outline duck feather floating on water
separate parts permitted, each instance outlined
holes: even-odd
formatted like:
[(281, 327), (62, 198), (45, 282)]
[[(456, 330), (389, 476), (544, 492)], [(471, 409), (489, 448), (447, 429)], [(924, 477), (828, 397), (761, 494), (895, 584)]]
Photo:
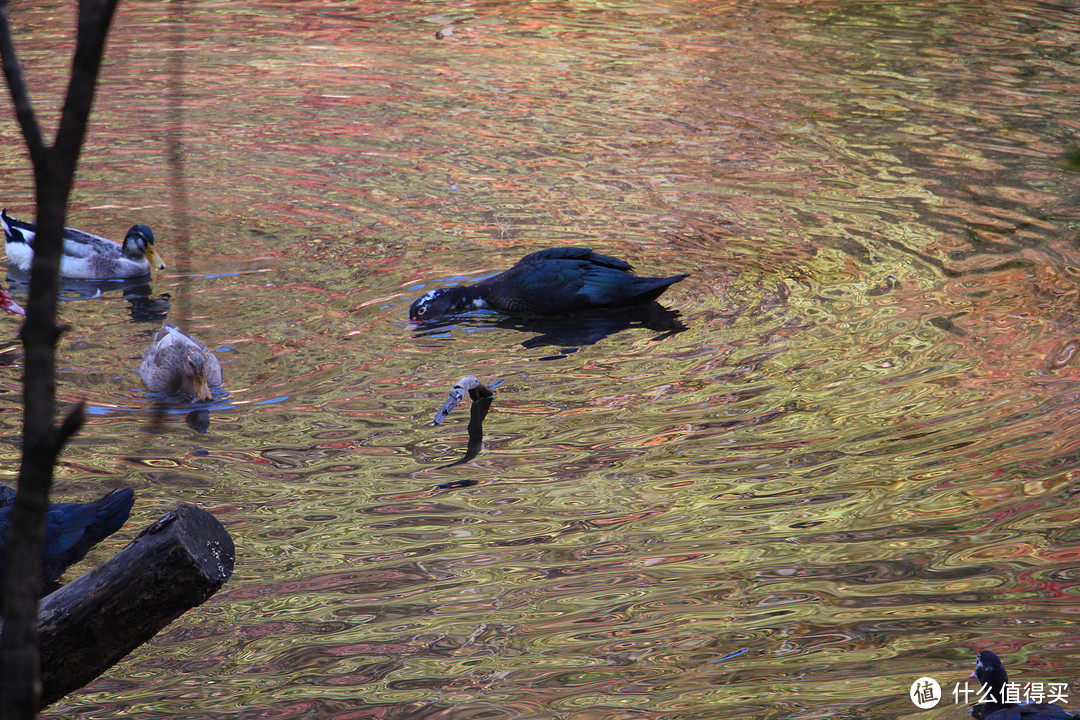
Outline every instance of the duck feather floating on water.
[[(102, 280), (131, 278), (147, 275), (153, 267), (160, 270), (165, 268), (165, 264), (155, 250), (153, 232), (147, 225), (137, 224), (131, 227), (122, 244), (109, 239), (71, 228), (64, 229), (60, 274), (62, 278)], [(36, 234), (36, 224), (19, 220), (7, 215), (6, 210), (0, 211), (0, 223), (4, 228), (8, 263), (24, 271), (29, 271), (33, 260), (33, 245)]]
[(184, 333), (172, 323), (167, 323), (156, 334), (151, 344), (144, 353), (139, 372), (143, 382), (151, 392), (155, 392), (195, 396), (202, 400), (212, 400), (211, 388), (222, 385), (222, 373), (219, 361), (203, 342)]
[(561, 247), (537, 251), (526, 256), (505, 272), (472, 285), (435, 289), (414, 301), (409, 310), (410, 319), (415, 321), (428, 320), (439, 316), (487, 308), (503, 312), (536, 315), (560, 315), (588, 309), (611, 308), (646, 303), (656, 299), (671, 285), (689, 276), (682, 274), (666, 277), (641, 277), (631, 274), (632, 266), (623, 260), (597, 253), (588, 248)]

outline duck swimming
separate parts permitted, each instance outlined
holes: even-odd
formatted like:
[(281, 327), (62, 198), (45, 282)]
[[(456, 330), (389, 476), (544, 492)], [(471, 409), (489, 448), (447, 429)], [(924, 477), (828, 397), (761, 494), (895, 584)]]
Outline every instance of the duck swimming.
[[(165, 264), (156, 251), (153, 231), (147, 225), (137, 224), (131, 227), (122, 244), (72, 228), (64, 228), (60, 274), (62, 278), (100, 280), (123, 279), (143, 276), (150, 272), (152, 267), (160, 270), (165, 268)], [(0, 223), (4, 228), (8, 262), (21, 270), (29, 272), (33, 258), (33, 245), (36, 232), (36, 224), (18, 220), (8, 215), (6, 209), (0, 212)]]
[[(50, 503), (46, 517), (46, 536), (42, 574), (43, 584), (55, 583), (69, 566), (83, 559), (92, 547), (121, 528), (127, 520), (134, 503), (134, 491), (130, 488), (123, 488), (109, 493), (94, 502), (86, 503)], [(15, 489), (0, 485), (0, 578), (2, 578), (4, 559), (6, 553), (5, 542), (10, 524)]]
[(989, 688), (989, 697), (987, 702), (976, 705), (971, 710), (972, 716), (978, 720), (1074, 720), (1080, 716), (1052, 703), (1005, 703), (1004, 690), (1009, 680), (1008, 675), (999, 657), (991, 651), (984, 650), (977, 653), (977, 661), (975, 669), (969, 677), (977, 679), (981, 685)]
[(665, 277), (641, 277), (631, 274), (632, 266), (623, 260), (597, 253), (588, 248), (561, 247), (538, 251), (527, 255), (505, 272), (472, 285), (434, 289), (414, 301), (409, 310), (410, 321), (425, 321), (440, 316), (487, 308), (511, 314), (558, 315), (591, 309), (622, 307), (646, 303), (656, 299), (671, 285), (686, 278), (688, 273)]
[(204, 343), (184, 333), (172, 323), (167, 323), (156, 334), (151, 344), (144, 353), (139, 372), (144, 385), (152, 392), (188, 395), (207, 401), (212, 399), (211, 387), (222, 385), (222, 374), (219, 361)]

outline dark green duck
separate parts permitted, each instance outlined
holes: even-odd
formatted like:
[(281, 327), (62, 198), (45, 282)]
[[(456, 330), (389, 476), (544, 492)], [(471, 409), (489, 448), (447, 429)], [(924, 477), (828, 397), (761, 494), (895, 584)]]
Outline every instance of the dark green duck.
[(625, 261), (597, 253), (587, 248), (562, 247), (543, 250), (527, 255), (506, 271), (472, 285), (435, 289), (414, 301), (409, 310), (410, 321), (425, 321), (445, 315), (460, 313), (478, 309), (491, 309), (510, 314), (545, 315), (561, 315), (590, 309), (615, 308), (646, 303), (656, 299), (671, 285), (689, 276), (682, 274), (666, 277), (641, 277), (631, 274), (632, 266)]

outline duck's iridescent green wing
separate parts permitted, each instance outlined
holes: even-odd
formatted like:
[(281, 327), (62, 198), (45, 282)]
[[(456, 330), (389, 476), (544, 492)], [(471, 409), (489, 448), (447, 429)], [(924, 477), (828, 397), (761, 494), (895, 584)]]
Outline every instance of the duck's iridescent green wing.
[(633, 267), (628, 263), (620, 259), (594, 252), (590, 248), (568, 247), (551, 248), (535, 252), (527, 255), (519, 261), (517, 265), (537, 263), (552, 260), (568, 260), (579, 261), (629, 272)]

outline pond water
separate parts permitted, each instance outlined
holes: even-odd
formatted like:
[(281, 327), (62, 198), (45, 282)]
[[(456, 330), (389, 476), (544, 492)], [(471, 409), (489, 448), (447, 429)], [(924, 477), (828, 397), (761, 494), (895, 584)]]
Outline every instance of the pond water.
[[(966, 717), (951, 693), (984, 647), (1003, 655), (1015, 681), (1069, 682), (1080, 706), (1080, 509), (1080, 329), (1080, 162), (1080, 9), (1072, 2), (540, 2), (205, 2), (120, 4), (69, 218), (71, 225), (119, 238), (134, 221), (152, 225), (168, 267), (140, 291), (65, 294), (58, 394), (66, 404), (85, 397), (93, 413), (58, 468), (56, 499), (86, 499), (118, 485), (137, 489), (130, 523), (89, 558), (100, 562), (177, 502), (199, 503), (223, 521), (237, 544), (237, 569), (226, 587), (91, 685), (48, 708), (44, 718), (507, 718), (628, 719)], [(580, 244), (630, 260), (643, 275), (692, 274), (661, 299), (678, 319), (595, 329), (583, 321), (532, 326), (482, 314), (430, 331), (408, 326), (408, 303), (431, 288), (497, 273), (531, 250)], [(134, 370), (151, 335), (166, 317), (209, 343), (223, 360), (226, 389), (197, 424), (180, 408), (157, 418)], [(53, 117), (70, 61), (71, 3), (14, 7), (12, 19), (40, 111)], [(470, 373), (499, 386), (477, 458), (449, 468), (466, 450), (467, 406), (436, 428), (430, 422), (456, 380)], [(11, 315), (0, 366), (0, 439), (10, 485), (19, 454), (21, 356)], [(22, 141), (9, 111), (0, 122), (0, 198), (16, 217), (33, 216), (33, 188)], [(907, 692), (920, 675), (936, 678), (946, 696), (935, 710), (917, 710)]]

